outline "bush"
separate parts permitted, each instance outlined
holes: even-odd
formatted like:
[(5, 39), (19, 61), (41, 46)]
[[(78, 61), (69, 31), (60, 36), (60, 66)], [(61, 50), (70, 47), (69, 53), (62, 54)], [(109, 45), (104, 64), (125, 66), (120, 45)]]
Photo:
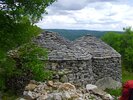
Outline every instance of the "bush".
[[(7, 88), (10, 89), (16, 93), (21, 93), (23, 90), (26, 84), (32, 79), (39, 81), (43, 81), (47, 79), (51, 78), (52, 74), (50, 71), (46, 70), (44, 66), (45, 66), (45, 62), (47, 58), (47, 50), (40, 47), (32, 43), (28, 43), (20, 47), (15, 50), (10, 50), (12, 51), (8, 52), (8, 56), (3, 65), (7, 64), (7, 65), (3, 70), (2, 75), (5, 79), (2, 80), (2, 77), (1, 80), (1, 89)], [(6, 85), (5, 87), (4, 84)], [(6, 84), (4, 83), (8, 83)]]

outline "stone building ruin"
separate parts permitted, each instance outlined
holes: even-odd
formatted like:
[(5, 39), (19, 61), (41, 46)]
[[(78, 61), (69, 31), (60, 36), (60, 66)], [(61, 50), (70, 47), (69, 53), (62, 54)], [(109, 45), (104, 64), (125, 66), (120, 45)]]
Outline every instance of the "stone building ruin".
[(64, 82), (70, 82), (81, 86), (82, 85), (83, 86), (89, 83), (93, 83), (94, 84), (99, 80), (105, 77), (110, 77), (114, 80), (120, 82), (121, 82), (121, 55), (118, 53), (112, 48), (101, 40), (94, 37), (90, 35), (87, 35), (79, 38), (74, 41), (70, 41), (60, 36), (58, 33), (50, 32), (45, 31), (45, 32), (39, 35), (35, 40), (36, 43), (43, 47), (48, 49), (49, 50), (48, 59), (47, 68), (54, 71), (55, 73), (53, 79), (60, 80)]

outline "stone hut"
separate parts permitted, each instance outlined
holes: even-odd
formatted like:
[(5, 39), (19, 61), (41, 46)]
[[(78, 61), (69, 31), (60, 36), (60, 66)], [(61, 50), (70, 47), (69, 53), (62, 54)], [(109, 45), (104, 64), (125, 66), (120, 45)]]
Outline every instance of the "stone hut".
[(120, 54), (115, 51), (115, 50), (105, 43), (99, 39), (90, 35), (87, 35), (80, 38), (74, 41), (70, 41), (62, 37), (57, 33), (52, 32), (48, 32), (46, 31), (38, 36), (34, 41), (41, 46), (48, 49), (49, 51), (48, 57), (47, 68), (54, 71), (55, 72), (53, 78), (53, 79), (58, 80), (65, 82), (69, 82), (82, 86), (84, 86), (89, 83), (93, 83), (94, 84), (99, 80), (105, 77), (110, 77), (115, 80), (119, 82), (121, 82), (121, 58)]

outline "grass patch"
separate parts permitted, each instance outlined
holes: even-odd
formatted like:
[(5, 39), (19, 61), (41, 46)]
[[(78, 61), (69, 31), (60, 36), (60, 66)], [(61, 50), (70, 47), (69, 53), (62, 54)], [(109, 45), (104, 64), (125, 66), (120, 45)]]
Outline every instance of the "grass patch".
[(106, 89), (105, 91), (110, 94), (117, 97), (121, 95), (122, 88), (118, 88), (120, 89)]
[(133, 80), (133, 72), (129, 72), (124, 69), (123, 68), (122, 75), (122, 83), (124, 83), (129, 80)]

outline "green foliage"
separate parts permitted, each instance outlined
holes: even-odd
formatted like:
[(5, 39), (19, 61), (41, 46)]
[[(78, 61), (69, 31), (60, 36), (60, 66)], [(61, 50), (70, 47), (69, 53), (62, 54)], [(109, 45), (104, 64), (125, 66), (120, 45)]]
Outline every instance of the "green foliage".
[(133, 80), (133, 73), (128, 71), (126, 70), (128, 69), (124, 69), (127, 67), (123, 67), (122, 74), (122, 83), (124, 83), (129, 80)]
[(5, 79), (9, 77), (12, 74), (17, 73), (15, 72), (20, 73), (16, 71), (14, 71), (15, 69), (15, 64), (16, 62), (12, 59), (8, 57), (7, 58), (7, 53), (8, 51), (16, 48), (23, 44), (28, 42), (31, 41), (32, 38), (38, 35), (41, 31), (37, 26), (35, 26), (31, 25), (29, 21), (27, 21), (19, 23), (15, 23), (11, 20), (10, 19), (6, 20), (8, 18), (2, 17), (1, 16), (0, 25), (0, 26), (2, 30), (0, 30), (0, 48), (1, 46), (0, 51), (0, 70), (1, 68), (0, 77), (0, 89), (2, 89), (2, 91), (5, 87)]
[(120, 88), (118, 89), (106, 89), (105, 91), (110, 94), (116, 97), (119, 97), (121, 94), (122, 89)]
[[(44, 62), (37, 58), (40, 58), (40, 55), (46, 57), (46, 51), (41, 48), (36, 46), (32, 44), (23, 45), (23, 44), (28, 43), (36, 36), (42, 31), (42, 30), (35, 25), (33, 24), (43, 17), (41, 16), (44, 12), (46, 15), (46, 11), (45, 8), (47, 7), (55, 1), (56, 0), (1, 0), (0, 3), (1, 7), (0, 5), (0, 41), (0, 89), (3, 90), (6, 88), (5, 85), (7, 79), (10, 79), (11, 76), (18, 75), (16, 76), (22, 75), (22, 73), (26, 72), (29, 70), (32, 72), (33, 76), (34, 79), (38, 80), (42, 80), (49, 77), (49, 72), (44, 72), (43, 74), (44, 66)], [(17, 58), (11, 57), (7, 55), (7, 51), (8, 52), (11, 50), (16, 50), (14, 49), (19, 48)]]
[(4, 23), (0, 24), (0, 28), (1, 26), (2, 30), (0, 30), (0, 47), (2, 47), (1, 50), (2, 52), (2, 50), (7, 52), (7, 51), (15, 48), (21, 45), (22, 44), (26, 43), (32, 40), (31, 39), (31, 38), (36, 36), (42, 31), (36, 26), (34, 26), (29, 23), (31, 22), (17, 23), (9, 22), (9, 23), (5, 25), (1, 25), (5, 23), (6, 22), (2, 22)]
[(45, 62), (47, 59), (47, 50), (36, 45), (32, 43), (29, 43), (25, 44), (19, 47), (14, 50), (9, 51), (8, 54), (7, 58), (0, 64), (2, 69), (0, 75), (1, 73), (0, 82), (0, 89), (2, 90), (6, 89), (5, 82), (10, 78), (13, 76), (17, 76), (18, 77), (22, 76), (26, 74), (27, 75), (32, 75), (32, 77), (31, 78), (38, 81), (43, 81), (51, 78), (52, 74), (52, 72), (48, 70), (45, 69)]
[(46, 12), (45, 8), (47, 7), (55, 1), (56, 0), (2, 0), (0, 3), (0, 4), (4, 6), (0, 6), (0, 10), (6, 14), (3, 15), (8, 15), (8, 18), (9, 16), (12, 20), (13, 18), (13, 21), (19, 22), (21, 21), (23, 17), (27, 17), (29, 21), (30, 20), (33, 23), (37, 22), (42, 16), (41, 15), (45, 13), (46, 13)]
[(107, 43), (114, 48), (115, 48), (119, 53), (121, 49), (120, 44), (121, 46), (121, 39), (123, 34), (118, 34), (115, 32), (109, 32), (105, 34), (101, 39), (105, 41)]
[(2, 94), (2, 100), (15, 100), (20, 97), (17, 97), (19, 96), (14, 95), (12, 91), (8, 91), (8, 92)]
[(56, 0), (3, 0), (1, 1), (0, 2), (0, 29), (1, 27), (0, 34), (0, 48), (1, 46), (0, 53), (1, 51), (3, 55), (0, 56), (0, 58), (4, 55), (3, 53), (8, 51), (9, 50), (10, 50), (30, 41), (32, 37), (33, 37), (40, 33), (40, 29), (34, 25), (32, 24), (38, 21), (41, 17), (42, 14), (46, 13), (46, 12), (45, 8), (47, 7), (55, 1)]
[[(125, 67), (123, 67), (122, 72), (122, 83), (124, 83), (128, 81), (129, 80), (133, 80), (133, 73), (126, 71)], [(123, 95), (121, 94), (122, 92), (122, 88), (118, 88), (120, 89), (106, 89), (105, 91), (108, 93), (117, 97)], [(117, 100), (117, 99), (116, 98), (116, 100)]]
[(1, 92), (2, 90), (6, 89), (5, 82), (6, 84), (6, 79), (11, 75), (15, 73), (14, 71), (15, 67), (14, 68), (15, 65), (15, 61), (14, 60), (9, 58), (10, 57), (4, 57), (2, 61), (0, 63), (0, 70), (1, 68), (0, 75), (0, 88)]
[(31, 70), (31, 71), (33, 75), (33, 79), (40, 81), (44, 80), (45, 79), (49, 79), (51, 77), (51, 73), (48, 71), (44, 70), (45, 64), (44, 60), (45, 62), (47, 59), (47, 50), (35, 45), (36, 44), (27, 44), (25, 45), (20, 47), (18, 51), (19, 58), (22, 65), (22, 67), (21, 65), (22, 69), (27, 70)]
[(124, 65), (124, 66), (128, 66), (126, 68), (129, 72), (129, 70), (133, 71), (133, 30), (132, 32), (131, 27), (127, 28), (124, 28), (124, 33), (122, 34), (112, 33), (108, 33), (103, 36), (102, 39), (104, 41), (114, 48), (116, 50), (122, 55), (122, 61)]

